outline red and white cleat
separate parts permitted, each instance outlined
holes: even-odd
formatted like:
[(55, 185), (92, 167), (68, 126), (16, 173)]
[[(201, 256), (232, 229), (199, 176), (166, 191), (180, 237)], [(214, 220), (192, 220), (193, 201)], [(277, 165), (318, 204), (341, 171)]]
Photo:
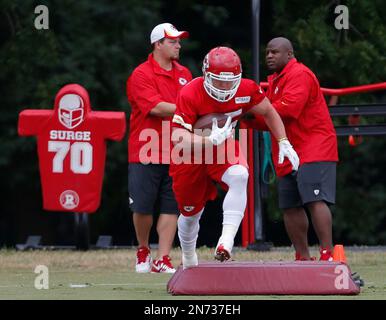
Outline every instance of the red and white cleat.
[(147, 247), (142, 246), (144, 247), (140, 247), (137, 249), (136, 258), (136, 264), (135, 269), (137, 273), (149, 273), (151, 270), (152, 259), (150, 253), (150, 249)]
[(154, 273), (175, 273), (176, 271), (171, 262), (171, 259), (167, 254), (160, 259), (156, 260), (153, 261), (151, 272)]
[(226, 249), (225, 248), (223, 244), (221, 244), (216, 248), (215, 255), (215, 259), (220, 261), (223, 262), (229, 260), (231, 256), (230, 253), (230, 251)]
[(320, 257), (319, 261), (333, 261), (333, 255), (331, 250), (323, 248), (320, 248)]

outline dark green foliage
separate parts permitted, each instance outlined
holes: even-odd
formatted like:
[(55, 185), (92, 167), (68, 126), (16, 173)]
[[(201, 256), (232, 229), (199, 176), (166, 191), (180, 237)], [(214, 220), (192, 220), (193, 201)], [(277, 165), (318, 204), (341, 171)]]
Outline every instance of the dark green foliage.
[[(30, 204), (41, 200), (41, 195), (35, 138), (17, 137), (17, 121), (19, 112), (24, 109), (33, 108), (51, 109), (57, 92), (64, 85), (70, 83), (79, 83), (89, 91), (93, 110), (126, 111), (128, 116), (130, 110), (126, 95), (126, 79), (135, 66), (146, 59), (147, 53), (150, 49), (149, 40), (149, 30), (161, 20), (158, 14), (160, 4), (155, 1), (93, 1), (68, 1), (3, 1), (1, 12), (4, 19), (1, 24), (2, 29), (0, 58), (1, 108), (2, 112), (1, 139), (2, 153), (0, 154), (1, 190), (2, 197), (10, 201), (0, 215), (7, 219), (10, 215), (22, 220), (24, 216), (34, 215), (36, 208)], [(101, 226), (107, 222), (109, 214), (121, 209), (128, 218), (127, 197), (127, 142), (126, 137), (121, 143), (108, 143), (103, 199), (99, 214), (93, 216), (94, 220), (100, 220)], [(49, 8), (50, 26), (49, 30), (35, 30), (34, 25), (34, 8), (39, 4), (44, 4)], [(21, 199), (25, 205), (20, 207), (11, 202)]]
[[(251, 1), (114, 0), (66, 0), (60, 1), (2, 0), (0, 7), (0, 74), (1, 118), (0, 137), (1, 147), (0, 160), (1, 198), (6, 200), (0, 214), (0, 244), (24, 241), (26, 235), (39, 231), (37, 220), (46, 226), (56, 228), (51, 220), (43, 220), (52, 213), (43, 213), (41, 209), (41, 194), (35, 138), (17, 137), (17, 122), (19, 111), (30, 108), (52, 108), (55, 95), (63, 85), (73, 82), (81, 84), (88, 90), (94, 110), (125, 111), (128, 118), (130, 109), (126, 96), (126, 79), (136, 65), (144, 61), (150, 51), (149, 32), (156, 24), (167, 21), (175, 24), (179, 29), (188, 30), (192, 36), (183, 45), (181, 61), (191, 69), (194, 76), (199, 76), (203, 57), (208, 50), (217, 45), (231, 45), (241, 56), (245, 75), (251, 78)], [(334, 28), (334, 8), (340, 1), (325, 1), (319, 2), (300, 0), (262, 1), (261, 44), (260, 60), (262, 81), (267, 74), (264, 64), (265, 43), (274, 36), (285, 36), (294, 42), (296, 56), (313, 70), (324, 87), (340, 87), (385, 81), (386, 69), (386, 29), (385, 25), (386, 7), (382, 0), (368, 1), (346, 1), (350, 14), (350, 30), (341, 32)], [(334, 231), (337, 239), (354, 243), (386, 243), (385, 179), (383, 173), (386, 145), (384, 137), (364, 138), (364, 143), (355, 148), (349, 147), (345, 138), (339, 140), (341, 162), (338, 169), (338, 198), (334, 213)], [(127, 201), (127, 136), (121, 143), (109, 142), (108, 146), (102, 204), (97, 214), (93, 215), (91, 221), (95, 229), (93, 235), (116, 230), (126, 233), (129, 219)], [(50, 15), (50, 30), (36, 30), (34, 26), (34, 7), (40, 4), (48, 5)], [(384, 101), (385, 96), (372, 94), (342, 98), (340, 102), (363, 102)], [(275, 194), (271, 193), (269, 208), (269, 222), (282, 219), (275, 202)], [(344, 123), (347, 119), (340, 119), (335, 123)]]

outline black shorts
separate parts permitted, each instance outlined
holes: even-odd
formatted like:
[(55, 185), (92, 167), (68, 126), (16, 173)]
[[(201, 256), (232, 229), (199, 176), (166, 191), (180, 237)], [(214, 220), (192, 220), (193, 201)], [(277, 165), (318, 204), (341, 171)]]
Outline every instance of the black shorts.
[(298, 172), (279, 178), (278, 187), (279, 208), (282, 209), (301, 207), (308, 203), (318, 201), (325, 201), (328, 205), (335, 204), (336, 184), (336, 162), (316, 162), (314, 163), (306, 163), (299, 167)]
[(155, 214), (158, 208), (160, 213), (173, 214), (179, 214), (178, 206), (172, 189), (172, 179), (169, 175), (169, 165), (161, 164), (153, 164), (129, 163), (128, 170), (129, 203), (132, 212), (144, 214)]

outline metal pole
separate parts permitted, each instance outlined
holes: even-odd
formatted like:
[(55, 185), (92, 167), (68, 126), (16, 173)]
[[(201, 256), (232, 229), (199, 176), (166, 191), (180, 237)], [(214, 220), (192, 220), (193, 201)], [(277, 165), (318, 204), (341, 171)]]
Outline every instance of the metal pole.
[(252, 0), (252, 48), (253, 66), (252, 64), (253, 72), (253, 76), (255, 81), (259, 82), (260, 75), (259, 70), (259, 59), (260, 27), (260, 0)]
[(83, 250), (87, 251), (90, 247), (89, 232), (88, 213), (74, 213), (75, 223), (75, 245), (77, 250)]
[[(261, 163), (260, 155), (263, 154), (263, 145), (261, 142), (261, 135), (258, 131), (254, 131), (253, 138), (254, 160), (254, 208), (255, 222), (255, 238), (258, 242), (263, 240), (263, 222), (262, 218), (263, 212), (263, 202), (261, 194), (260, 163)], [(260, 80), (259, 66), (260, 34), (260, 0), (252, 0), (252, 37), (253, 78), (258, 84)]]

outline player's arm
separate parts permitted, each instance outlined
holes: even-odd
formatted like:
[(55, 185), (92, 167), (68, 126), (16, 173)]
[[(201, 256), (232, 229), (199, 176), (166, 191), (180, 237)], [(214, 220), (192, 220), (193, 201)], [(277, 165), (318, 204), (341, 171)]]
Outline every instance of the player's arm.
[(243, 123), (246, 127), (261, 131), (268, 131), (270, 130), (267, 125), (264, 119), (261, 115), (254, 114), (250, 112), (245, 113), (240, 120), (240, 123)]
[(284, 125), (279, 115), (270, 102), (266, 97), (261, 102), (250, 109), (250, 112), (257, 116), (262, 116), (266, 124), (271, 132), (278, 141), (284, 138), (286, 138), (286, 134)]
[[(176, 127), (172, 127), (172, 140), (174, 145), (179, 144), (181, 147), (186, 148), (190, 147), (194, 149), (195, 148), (211, 146), (216, 145), (216, 146), (220, 145), (225, 142), (228, 138), (232, 136), (233, 127), (232, 126), (232, 117), (229, 116), (226, 122), (223, 127), (218, 127), (217, 119), (213, 119), (212, 128), (211, 132), (209, 136), (204, 136), (198, 135), (188, 130), (192, 129), (186, 127), (186, 123), (184, 128)], [(174, 123), (178, 123), (179, 119), (175, 114), (173, 121)]]
[(208, 145), (209, 141), (208, 137), (202, 136), (195, 134), (184, 128), (172, 127), (172, 141), (174, 145), (180, 144), (182, 148), (186, 148), (191, 147), (192, 149), (196, 147), (204, 147), (207, 142)]
[(172, 117), (176, 109), (176, 105), (172, 103), (164, 102), (159, 102), (155, 107), (150, 110), (150, 115), (160, 117)]
[(270, 102), (266, 97), (260, 103), (254, 106), (251, 110), (251, 112), (257, 115), (261, 115), (264, 119), (265, 122), (276, 139), (277, 139), (279, 147), (279, 156), (278, 163), (280, 164), (284, 162), (284, 158), (287, 157), (292, 164), (293, 170), (297, 170), (299, 166), (299, 158), (296, 152), (288, 140), (286, 136), (285, 128), (283, 123), (279, 115)]

